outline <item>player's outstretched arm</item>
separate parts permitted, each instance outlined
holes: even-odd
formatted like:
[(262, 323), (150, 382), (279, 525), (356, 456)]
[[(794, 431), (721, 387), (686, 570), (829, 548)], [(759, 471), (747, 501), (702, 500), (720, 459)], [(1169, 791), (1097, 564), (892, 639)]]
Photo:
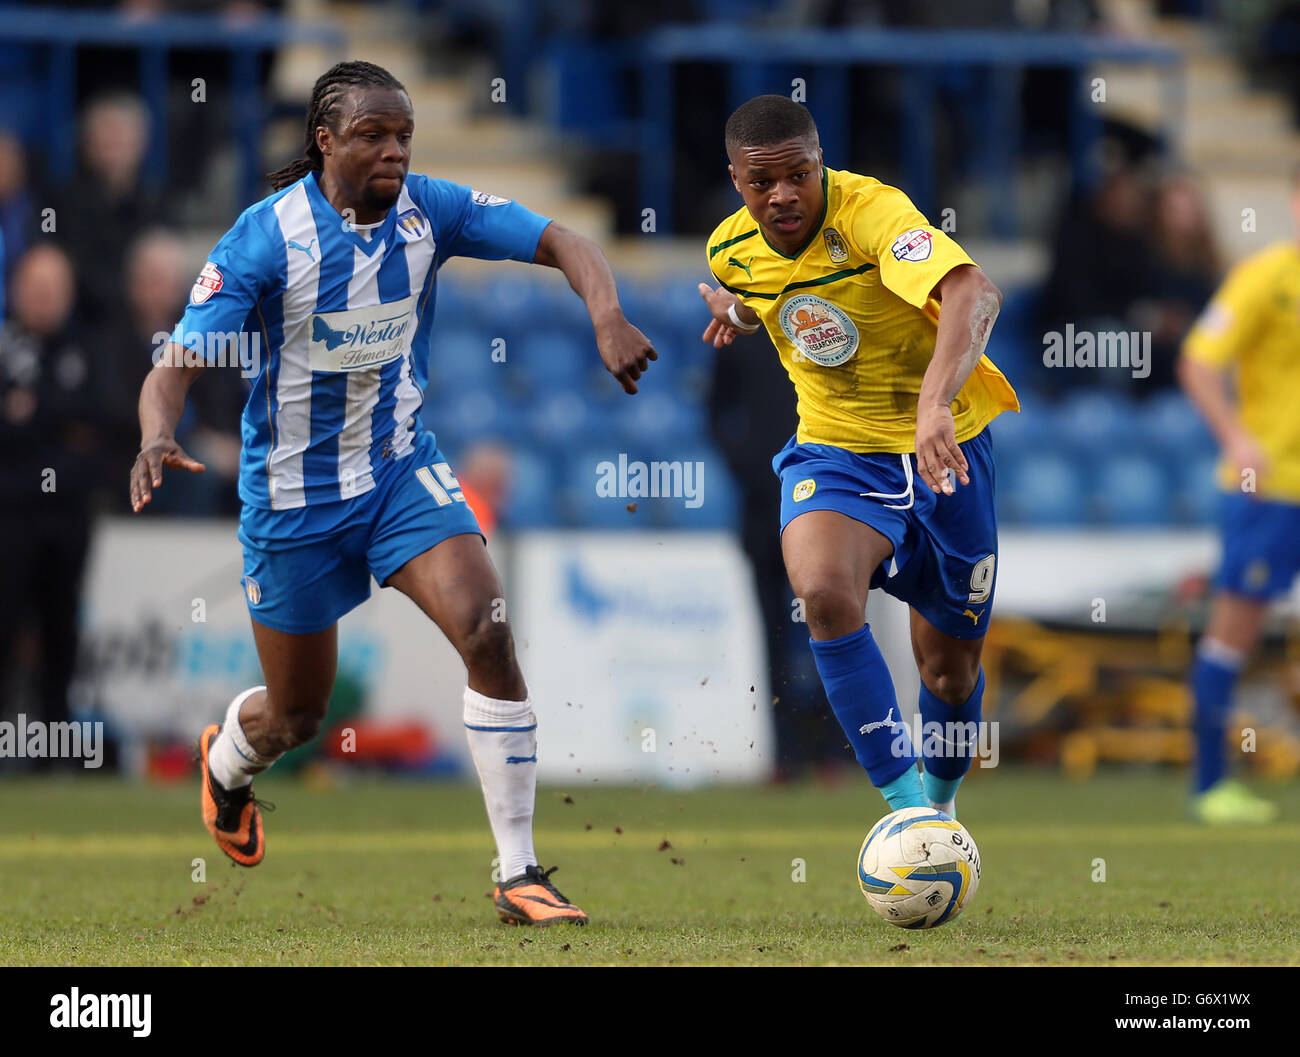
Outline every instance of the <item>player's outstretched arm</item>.
[[(710, 288), (708, 284), (700, 283), (698, 289), (713, 318), (702, 336), (702, 340), (718, 348), (732, 343), (737, 334), (748, 334), (756, 332), (762, 326), (759, 316), (735, 295), (721, 286), (716, 289)], [(737, 320), (744, 326), (737, 327)]]
[(918, 401), (916, 447), (918, 469), (927, 485), (936, 493), (952, 494), (954, 490), (949, 469), (963, 485), (969, 484), (968, 465), (957, 443), (951, 405), (983, 354), (1002, 303), (1002, 294), (976, 265), (964, 264), (950, 270), (935, 287), (934, 294), (941, 302), (934, 355), (923, 379)]
[(175, 439), (174, 432), (183, 414), (187, 392), (203, 366), (186, 362), (186, 348), (170, 342), (162, 351), (154, 368), (147, 376), (141, 390), (138, 406), (142, 440), (140, 452), (130, 472), (130, 499), (133, 512), (139, 513), (152, 497), (152, 489), (161, 486), (163, 467), (184, 469), (193, 472), (204, 472), (205, 466), (187, 455)]
[(648, 368), (648, 361), (658, 359), (657, 353), (643, 333), (624, 318), (618, 298), (614, 277), (607, 260), (594, 242), (551, 221), (541, 235), (534, 259), (536, 264), (558, 268), (587, 306), (603, 363), (629, 395), (638, 392), (636, 382)]

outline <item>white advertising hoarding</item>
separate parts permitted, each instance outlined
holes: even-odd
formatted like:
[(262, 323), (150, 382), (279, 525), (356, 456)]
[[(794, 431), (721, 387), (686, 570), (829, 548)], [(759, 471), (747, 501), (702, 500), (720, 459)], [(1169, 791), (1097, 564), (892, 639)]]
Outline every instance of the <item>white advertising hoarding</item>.
[(539, 775), (552, 780), (648, 781), (676, 785), (759, 780), (770, 774), (773, 758), (770, 693), (756, 601), (748, 564), (733, 538), (726, 533), (556, 533), (529, 533), (515, 538), (512, 569), (513, 615), (520, 652), (539, 718)]
[[(555, 780), (656, 781), (687, 784), (763, 778), (771, 766), (770, 697), (748, 564), (727, 534), (650, 534), (544, 533), (518, 535), (491, 548), (504, 582), (520, 660), (539, 716), (539, 766), (542, 777)], [(100, 523), (92, 548), (82, 613), (85, 694), (103, 707), (129, 752), (149, 737), (196, 737), (206, 724), (220, 720), (232, 696), (261, 679), (240, 580), (243, 559), (233, 523), (108, 519)], [(420, 720), (471, 775), (461, 720), (465, 667), (437, 628), (404, 595), (372, 585), (372, 598), (340, 622), (339, 665), (362, 687), (369, 717)]]

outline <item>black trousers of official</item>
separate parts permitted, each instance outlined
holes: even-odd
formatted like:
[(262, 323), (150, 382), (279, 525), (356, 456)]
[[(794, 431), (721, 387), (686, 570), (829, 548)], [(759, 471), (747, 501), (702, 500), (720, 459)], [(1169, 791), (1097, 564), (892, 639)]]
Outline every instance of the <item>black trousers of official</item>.
[[(76, 667), (79, 640), (78, 615), (91, 532), (91, 517), (87, 511), (75, 509), (37, 512), (0, 512), (0, 582), (4, 588), (0, 603), (0, 713), (10, 719), (20, 708), (15, 678), (16, 648), (26, 632), (35, 632), (36, 644), (31, 685), (39, 718), (49, 724), (69, 720), (68, 692)], [(34, 761), (39, 769), (48, 769), (49, 761)]]

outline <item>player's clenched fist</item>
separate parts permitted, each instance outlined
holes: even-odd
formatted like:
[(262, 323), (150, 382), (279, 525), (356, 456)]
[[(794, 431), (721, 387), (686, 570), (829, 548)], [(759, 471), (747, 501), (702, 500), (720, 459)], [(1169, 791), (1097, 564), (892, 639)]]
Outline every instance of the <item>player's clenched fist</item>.
[(152, 489), (161, 485), (163, 467), (182, 469), (197, 473), (205, 472), (205, 466), (188, 455), (174, 439), (166, 439), (150, 443), (142, 448), (132, 468), (130, 476), (130, 499), (133, 512), (139, 512), (152, 498)]
[[(733, 294), (720, 285), (716, 290), (701, 282), (697, 287), (713, 318), (701, 337), (716, 348), (732, 343), (737, 334), (750, 333), (757, 330), (760, 322), (759, 317)], [(739, 328), (734, 324), (737, 319), (749, 329)]]
[(598, 325), (596, 331), (598, 349), (604, 364), (620, 383), (627, 394), (638, 393), (636, 382), (648, 369), (649, 361), (658, 359), (657, 353), (643, 333), (620, 315), (616, 320)]

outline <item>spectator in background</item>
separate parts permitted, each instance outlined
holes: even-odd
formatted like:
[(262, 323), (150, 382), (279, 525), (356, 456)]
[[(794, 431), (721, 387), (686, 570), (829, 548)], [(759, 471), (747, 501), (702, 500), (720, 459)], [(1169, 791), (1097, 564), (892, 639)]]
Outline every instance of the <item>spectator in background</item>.
[(87, 323), (100, 324), (111, 320), (120, 307), (123, 291), (122, 279), (126, 249), (141, 232), (162, 222), (160, 196), (141, 188), (140, 177), (149, 135), (148, 114), (139, 99), (125, 93), (97, 99), (84, 109), (81, 125), (82, 160), (79, 174), (71, 187), (63, 189), (56, 207), (57, 237), (73, 259), (80, 293), (80, 309)]
[(77, 618), (103, 434), (99, 408), (101, 385), (99, 350), (75, 318), (75, 273), (65, 252), (45, 242), (30, 249), (16, 265), (11, 293), (11, 318), (0, 333), (0, 511), (0, 548), (8, 569), (5, 602), (0, 607), (0, 672), (8, 674), (13, 646), (20, 631), (32, 622), (39, 637), (35, 677), (37, 702), (43, 721), (54, 722), (68, 720), (68, 691), (75, 665), (78, 636)]
[(1200, 188), (1184, 173), (1154, 181), (1144, 166), (1115, 163), (1086, 203), (1067, 209), (1058, 230), (1051, 273), (1042, 300), (1042, 329), (1060, 331), (1072, 323), (1076, 331), (1151, 334), (1149, 375), (1136, 379), (1130, 370), (1055, 370), (1050, 378), (1039, 375), (1040, 388), (1055, 391), (1067, 388), (1105, 386), (1142, 398), (1174, 386), (1174, 367), (1182, 338), (1213, 291), (1219, 273), (1218, 256)]
[[(189, 293), (192, 268), (183, 242), (167, 229), (156, 228), (143, 233), (126, 251), (124, 296), (104, 330), (103, 352), (109, 371), (103, 396), (106, 426), (105, 471), (109, 509), (124, 514), (129, 507), (118, 486), (138, 453), (140, 440), (136, 401), (161, 336), (169, 335), (183, 311)], [(171, 505), (171, 513), (222, 514), (237, 512), (235, 493), (239, 450), (238, 421), (246, 390), (237, 370), (225, 367), (210, 371), (203, 387), (191, 393), (193, 407), (186, 420), (186, 443), (207, 466), (207, 473), (193, 480)]]
[(482, 441), (470, 447), (458, 461), (456, 474), (467, 503), (477, 518), (485, 536), (491, 537), (507, 501), (513, 478), (513, 462), (509, 448), (497, 441)]
[[(183, 310), (188, 291), (186, 276), (189, 270), (184, 247), (177, 237), (159, 228), (141, 235), (127, 253), (124, 297), (105, 332), (105, 356), (111, 372), (112, 387), (107, 396), (111, 434), (108, 447), (110, 482), (120, 477), (119, 467), (129, 467), (138, 451), (140, 442), (136, 401), (145, 377), (151, 368), (156, 335), (169, 333)], [(110, 496), (115, 496), (121, 489), (110, 489)], [(113, 505), (125, 510), (125, 501)]]
[[(0, 235), (3, 239), (7, 255), (6, 260), (10, 265), (21, 257), (28, 243), (29, 229), (35, 219), (31, 196), (27, 186), (27, 164), (26, 153), (20, 141), (8, 132), (0, 131)], [(8, 264), (3, 277), (8, 278)]]
[[(1077, 331), (1105, 332), (1138, 330), (1139, 305), (1152, 299), (1156, 291), (1149, 191), (1141, 171), (1132, 165), (1114, 165), (1091, 196), (1066, 208), (1057, 232), (1051, 271), (1042, 300), (1043, 331), (1062, 331), (1070, 323)], [(1040, 387), (1052, 390), (1105, 384), (1130, 388), (1135, 382), (1128, 371), (1055, 370), (1050, 379), (1039, 376)]]
[[(153, 363), (153, 355), (183, 315), (194, 272), (182, 241), (169, 230), (156, 228), (143, 233), (126, 251), (124, 296), (107, 330), (106, 358), (114, 375), (105, 391), (106, 417), (111, 431), (106, 470), (110, 508), (124, 514), (129, 507), (119, 483), (134, 461), (140, 444), (137, 404), (138, 393)], [(239, 510), (237, 486), (240, 445), (240, 416), (249, 389), (237, 366), (230, 363), (205, 371), (204, 384), (193, 388), (177, 437), (206, 468), (204, 474), (179, 477), (171, 496), (158, 495), (158, 511), (191, 516), (236, 516)]]
[(1190, 173), (1175, 173), (1164, 178), (1156, 192), (1154, 247), (1156, 278), (1152, 301), (1147, 309), (1150, 317), (1143, 329), (1152, 331), (1152, 370), (1145, 386), (1153, 390), (1172, 388), (1176, 383), (1175, 367), (1183, 339), (1215, 291), (1221, 275), (1221, 258), (1211, 228), (1208, 211), (1202, 190)]

